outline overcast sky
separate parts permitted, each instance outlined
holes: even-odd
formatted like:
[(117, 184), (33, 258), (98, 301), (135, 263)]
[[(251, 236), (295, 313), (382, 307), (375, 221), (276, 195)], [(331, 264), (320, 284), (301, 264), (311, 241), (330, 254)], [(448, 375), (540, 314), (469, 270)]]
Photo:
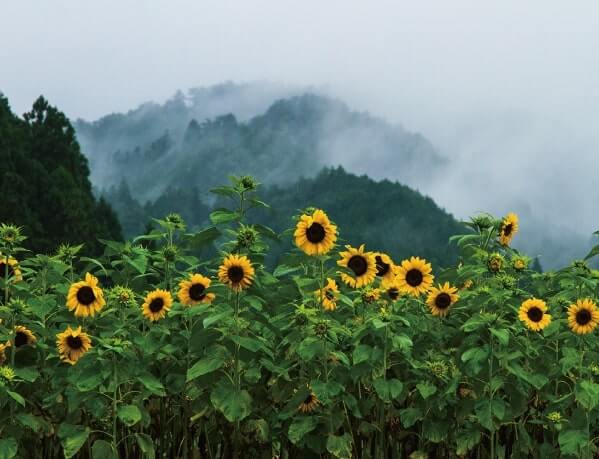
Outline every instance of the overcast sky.
[[(535, 212), (547, 218), (558, 211), (587, 231), (599, 227), (597, 182), (599, 158), (599, 1), (504, 0), (372, 1), (325, 0), (155, 1), (104, 0), (100, 1), (4, 1), (0, 3), (0, 89), (8, 96), (15, 111), (22, 114), (41, 92), (70, 116), (94, 119), (109, 112), (125, 111), (146, 100), (163, 101), (178, 89), (209, 85), (228, 80), (241, 82), (265, 79), (283, 83), (324, 87), (357, 109), (366, 110), (426, 135), (443, 154), (458, 160), (451, 180), (430, 191), (441, 204), (459, 214), (487, 208), (500, 212), (517, 205), (518, 194), (528, 194)], [(481, 197), (490, 186), (504, 187), (504, 195)], [(480, 185), (480, 193), (462, 185), (460, 192), (449, 192), (463, 182)]]

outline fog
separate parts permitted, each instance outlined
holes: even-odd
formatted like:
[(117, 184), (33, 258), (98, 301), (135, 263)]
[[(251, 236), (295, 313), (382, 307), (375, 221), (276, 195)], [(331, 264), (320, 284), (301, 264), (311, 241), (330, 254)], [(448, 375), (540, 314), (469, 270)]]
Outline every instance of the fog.
[[(485, 209), (499, 214), (515, 209), (535, 225), (523, 219), (523, 231), (530, 241), (540, 224), (549, 232), (583, 238), (599, 227), (597, 175), (599, 171), (599, 130), (595, 127), (599, 114), (599, 3), (591, 1), (566, 2), (549, 0), (484, 2), (474, 0), (432, 1), (298, 2), (269, 0), (237, 1), (93, 1), (77, 3), (63, 0), (41, 1), (3, 2), (0, 6), (0, 88), (9, 98), (14, 110), (22, 114), (41, 93), (73, 118), (94, 119), (111, 112), (126, 111), (147, 100), (164, 101), (177, 90), (229, 81), (267, 80), (290, 86), (311, 86), (346, 101), (351, 108), (367, 111), (425, 136), (451, 164), (444, 177), (434, 183), (424, 182), (419, 188), (460, 218)], [(391, 168), (380, 164), (380, 172)]]

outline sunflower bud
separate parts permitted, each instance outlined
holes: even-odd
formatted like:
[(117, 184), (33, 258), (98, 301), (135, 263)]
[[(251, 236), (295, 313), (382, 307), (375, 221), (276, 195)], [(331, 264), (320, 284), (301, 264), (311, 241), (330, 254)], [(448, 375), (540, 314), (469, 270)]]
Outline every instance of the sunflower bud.
[(502, 255), (498, 253), (494, 253), (489, 256), (488, 263), (488, 269), (492, 272), (499, 272), (502, 268), (503, 267), (504, 259)]
[(0, 243), (2, 246), (10, 249), (15, 247), (19, 244), (27, 238), (21, 234), (21, 227), (20, 227), (14, 225), (0, 224)]
[(576, 261), (572, 262), (571, 266), (574, 270), (578, 271), (583, 274), (588, 274), (592, 273), (586, 262), (582, 260), (574, 260)]
[(372, 303), (376, 301), (380, 298), (380, 290), (376, 288), (372, 288), (368, 287), (362, 293), (362, 301), (365, 303)]
[(16, 377), (16, 375), (14, 371), (11, 367), (6, 366), (2, 366), (1, 368), (0, 366), (0, 377), (1, 377), (9, 381), (10, 381)]
[(461, 289), (466, 290), (472, 288), (474, 284), (474, 282), (472, 279), (468, 279), (462, 284)]
[(163, 259), (167, 262), (172, 263), (176, 261), (178, 253), (178, 249), (176, 246), (172, 245), (168, 245), (162, 249), (162, 253)]
[(418, 450), (413, 452), (407, 457), (410, 459), (428, 459), (428, 457), (429, 457), (427, 453), (423, 451)]
[(238, 247), (247, 249), (253, 246), (258, 240), (258, 232), (251, 226), (242, 225), (237, 232), (237, 245)]
[(241, 189), (241, 191), (255, 191), (259, 185), (257, 181), (256, 181), (254, 177), (248, 175), (244, 175), (239, 178), (239, 185)]
[(516, 286), (516, 282), (517, 282), (515, 278), (509, 275), (503, 275), (503, 274), (497, 277), (502, 286), (506, 289), (514, 289)]
[(593, 362), (593, 363), (590, 364), (589, 369), (590, 369), (592, 374), (595, 375), (599, 375), (599, 364)]
[(552, 412), (547, 415), (547, 418), (551, 421), (555, 423), (558, 423), (562, 421), (563, 419), (560, 412)]
[(72, 261), (83, 246), (83, 245), (72, 246), (67, 243), (60, 245), (57, 250), (56, 257), (64, 263), (68, 264)]
[(326, 337), (328, 332), (328, 321), (320, 321), (314, 325), (314, 331), (316, 335), (322, 338)]
[(129, 288), (117, 285), (109, 291), (109, 297), (118, 304), (123, 307), (128, 306), (132, 306), (136, 305), (135, 296), (134, 292)]
[(521, 256), (517, 256), (512, 259), (512, 266), (515, 270), (520, 271), (524, 270), (528, 267), (529, 261), (526, 257)]
[(448, 372), (448, 367), (446, 363), (440, 360), (436, 360), (434, 361), (430, 361), (426, 363), (428, 369), (435, 377), (439, 378), (443, 378), (447, 376)]
[(174, 229), (183, 230), (187, 227), (186, 226), (185, 222), (179, 213), (171, 213), (165, 217), (165, 221), (171, 225)]
[(488, 215), (484, 214), (480, 215), (471, 218), (472, 224), (481, 232), (496, 225), (497, 224), (493, 218)]

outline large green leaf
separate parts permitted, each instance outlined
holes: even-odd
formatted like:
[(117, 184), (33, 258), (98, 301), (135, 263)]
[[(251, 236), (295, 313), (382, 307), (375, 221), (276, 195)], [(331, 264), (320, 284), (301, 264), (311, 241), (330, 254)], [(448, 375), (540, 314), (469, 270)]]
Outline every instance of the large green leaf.
[(92, 459), (118, 459), (114, 451), (110, 442), (100, 439), (95, 441), (92, 447)]
[(373, 383), (375, 389), (378, 395), (383, 401), (388, 402), (394, 400), (400, 396), (402, 392), (403, 388), (403, 384), (399, 380), (395, 379), (384, 380), (382, 379), (376, 379)]
[(142, 414), (138, 407), (134, 405), (122, 405), (118, 407), (117, 413), (118, 417), (122, 420), (122, 422), (128, 426), (132, 426), (140, 422), (142, 418)]
[(148, 434), (137, 433), (135, 435), (139, 446), (141, 451), (146, 459), (155, 459), (155, 450), (152, 438)]
[(352, 437), (348, 432), (340, 436), (332, 435), (328, 436), (326, 445), (327, 451), (337, 458), (342, 459), (351, 459), (352, 455)]
[(215, 371), (223, 366), (225, 362), (224, 358), (220, 356), (216, 356), (212, 357), (207, 357), (196, 362), (187, 372), (187, 380), (188, 382), (201, 376)]
[(64, 423), (59, 426), (58, 435), (62, 443), (64, 454), (66, 459), (69, 459), (75, 455), (81, 448), (85, 444), (90, 432), (89, 428), (81, 426)]
[(149, 373), (145, 373), (139, 376), (138, 375), (138, 379), (144, 386), (144, 387), (154, 394), (162, 396), (166, 395), (164, 387), (160, 381), (154, 376)]
[(13, 438), (2, 438), (0, 441), (0, 459), (11, 459), (16, 456), (18, 449), (17, 441)]
[(222, 412), (226, 419), (231, 422), (241, 421), (249, 415), (251, 411), (251, 407), (252, 399), (249, 393), (245, 390), (239, 390), (227, 381), (218, 384), (211, 393), (211, 402), (216, 409)]
[(297, 444), (306, 434), (314, 430), (318, 424), (318, 418), (311, 416), (300, 416), (302, 417), (295, 418), (289, 427), (288, 434), (288, 438), (293, 444)]
[(599, 403), (599, 384), (594, 383), (590, 381), (582, 381), (576, 385), (575, 392), (576, 399), (579, 404), (584, 408), (589, 411), (595, 408)]
[(589, 444), (589, 439), (585, 431), (579, 430), (564, 430), (559, 433), (558, 439), (561, 453), (564, 455), (573, 455), (577, 457), (581, 457), (581, 453)]

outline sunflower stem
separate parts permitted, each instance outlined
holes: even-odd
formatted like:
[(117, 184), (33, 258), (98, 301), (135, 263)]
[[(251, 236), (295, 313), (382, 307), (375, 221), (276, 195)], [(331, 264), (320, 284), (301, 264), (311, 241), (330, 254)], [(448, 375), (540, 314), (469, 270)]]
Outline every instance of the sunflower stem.
[(113, 449), (116, 455), (117, 454), (117, 450), (118, 441), (117, 436), (117, 405), (118, 385), (118, 381), (116, 357), (113, 352), (112, 360), (113, 358), (113, 384), (114, 384), (112, 401), (113, 421), (112, 431)]

